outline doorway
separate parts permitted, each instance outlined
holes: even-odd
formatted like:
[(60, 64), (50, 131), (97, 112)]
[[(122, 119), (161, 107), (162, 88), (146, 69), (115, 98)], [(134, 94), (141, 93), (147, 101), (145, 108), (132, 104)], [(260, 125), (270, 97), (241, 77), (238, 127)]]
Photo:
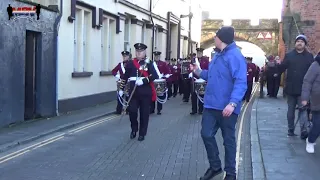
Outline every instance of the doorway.
[(25, 63), (25, 92), (24, 103), (25, 101), (24, 110), (24, 118), (25, 120), (29, 120), (33, 119), (37, 117), (36, 112), (36, 102), (37, 82), (36, 84), (37, 76), (37, 64), (39, 56), (38, 57), (39, 47), (39, 41), (40, 33), (32, 31), (26, 31), (26, 32)]

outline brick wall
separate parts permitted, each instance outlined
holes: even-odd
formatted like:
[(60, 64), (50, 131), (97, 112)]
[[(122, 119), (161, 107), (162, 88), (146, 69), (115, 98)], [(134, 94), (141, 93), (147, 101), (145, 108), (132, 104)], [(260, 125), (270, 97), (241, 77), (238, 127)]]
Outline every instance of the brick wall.
[[(288, 0), (283, 0), (283, 14), (289, 10), (296, 20), (300, 31), (305, 34), (308, 38), (309, 48), (310, 51), (314, 54), (318, 53), (320, 49), (320, 11), (319, 13), (320, 7), (320, 0), (292, 0), (288, 1), (291, 3), (287, 6)], [(290, 31), (291, 29), (290, 36), (291, 42), (286, 42), (285, 44), (288, 49), (292, 49), (294, 44), (294, 39), (297, 34), (298, 34), (297, 29), (294, 24), (293, 26), (292, 24)]]

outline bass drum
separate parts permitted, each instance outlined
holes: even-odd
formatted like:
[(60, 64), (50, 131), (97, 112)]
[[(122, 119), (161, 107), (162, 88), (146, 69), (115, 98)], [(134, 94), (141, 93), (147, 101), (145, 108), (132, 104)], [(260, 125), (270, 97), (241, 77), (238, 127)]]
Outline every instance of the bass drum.
[[(130, 86), (128, 81), (126, 85), (127, 86), (125, 86), (123, 94), (127, 96), (129, 96), (129, 90)], [(121, 80), (117, 81), (117, 90), (118, 92), (122, 89), (120, 89), (121, 84)]]
[(158, 96), (163, 96), (167, 89), (166, 84), (166, 80), (164, 79), (155, 79), (154, 82), (155, 87), (157, 95)]
[(205, 80), (201, 79), (196, 79), (194, 82), (194, 88), (196, 92), (200, 95), (204, 95), (205, 94), (206, 84), (207, 84)]

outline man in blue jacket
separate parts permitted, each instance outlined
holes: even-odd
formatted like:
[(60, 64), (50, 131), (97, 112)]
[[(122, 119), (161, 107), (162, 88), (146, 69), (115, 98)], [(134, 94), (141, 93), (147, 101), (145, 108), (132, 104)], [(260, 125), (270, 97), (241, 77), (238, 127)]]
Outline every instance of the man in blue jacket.
[(203, 177), (199, 180), (207, 180), (211, 179), (222, 172), (221, 163), (219, 156), (219, 152), (215, 137), (217, 130), (221, 128), (225, 149), (225, 167), (226, 175), (225, 180), (236, 180), (236, 142), (235, 135), (237, 119), (241, 109), (241, 101), (247, 89), (247, 66), (246, 61), (240, 50), (237, 47), (234, 41), (234, 28), (226, 26), (218, 30), (215, 38), (216, 52), (211, 62), (210, 62), (208, 70), (202, 70), (196, 65), (191, 65), (190, 68), (203, 79), (207, 81), (207, 84), (204, 99), (204, 107), (205, 109), (203, 113), (201, 134), (207, 153), (210, 166)]

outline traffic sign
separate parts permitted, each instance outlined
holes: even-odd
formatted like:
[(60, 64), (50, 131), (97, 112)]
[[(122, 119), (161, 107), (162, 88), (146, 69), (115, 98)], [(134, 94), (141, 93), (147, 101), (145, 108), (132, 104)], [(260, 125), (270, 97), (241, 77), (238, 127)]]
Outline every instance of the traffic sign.
[(258, 39), (264, 39), (264, 37), (262, 33), (260, 32), (257, 38)]
[(265, 39), (272, 39), (272, 37), (270, 33), (271, 32), (267, 32), (266, 37), (265, 35)]

